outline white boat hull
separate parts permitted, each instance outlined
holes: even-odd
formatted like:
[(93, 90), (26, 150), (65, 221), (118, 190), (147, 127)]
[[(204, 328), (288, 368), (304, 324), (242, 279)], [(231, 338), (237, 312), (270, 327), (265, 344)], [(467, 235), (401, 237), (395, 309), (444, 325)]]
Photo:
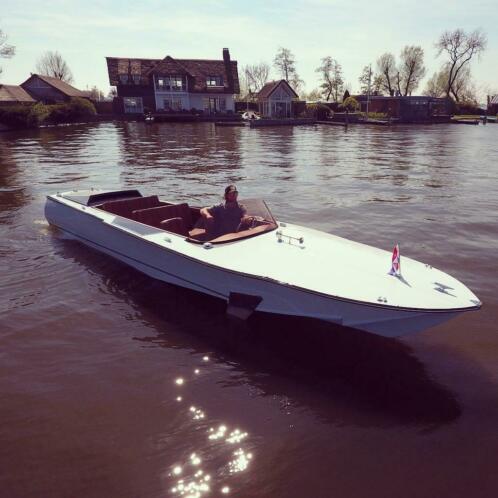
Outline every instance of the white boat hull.
[[(318, 292), (283, 283), (267, 277), (251, 275), (214, 265), (145, 239), (143, 235), (143, 225), (118, 217), (107, 220), (90, 207), (79, 208), (53, 196), (49, 196), (46, 203), (45, 214), (48, 221), (75, 239), (128, 265), (153, 278), (213, 296), (228, 301), (232, 293), (262, 297), (256, 311), (278, 314), (315, 318), (389, 337), (393, 337), (420, 331), (441, 323), (457, 315), (462, 310), (442, 310), (434, 311), (398, 309), (380, 304), (366, 303), (322, 294)], [(162, 240), (174, 240), (170, 243), (175, 246), (176, 236), (163, 232)], [(271, 233), (263, 236), (275, 238), (275, 234)], [(207, 251), (200, 246), (199, 251)]]

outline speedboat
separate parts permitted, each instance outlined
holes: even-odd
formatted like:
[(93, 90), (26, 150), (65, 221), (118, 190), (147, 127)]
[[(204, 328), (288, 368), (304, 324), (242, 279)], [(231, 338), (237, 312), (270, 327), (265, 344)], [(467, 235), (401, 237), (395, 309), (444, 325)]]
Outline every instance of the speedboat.
[(393, 253), (310, 228), (275, 220), (265, 202), (256, 198), (242, 201), (252, 219), (250, 225), (240, 225), (236, 232), (212, 238), (201, 225), (200, 208), (184, 203), (165, 202), (154, 196), (143, 196), (138, 190), (80, 190), (47, 195), (45, 214), (48, 222), (84, 244), (113, 257), (156, 279), (207, 294), (226, 301), (228, 313), (245, 319), (255, 312), (259, 312), (315, 318), (389, 337), (420, 331), (441, 323), (463, 312), (480, 309), (482, 303), (465, 285), (449, 275), (431, 266), (406, 257), (401, 261), (398, 246)]

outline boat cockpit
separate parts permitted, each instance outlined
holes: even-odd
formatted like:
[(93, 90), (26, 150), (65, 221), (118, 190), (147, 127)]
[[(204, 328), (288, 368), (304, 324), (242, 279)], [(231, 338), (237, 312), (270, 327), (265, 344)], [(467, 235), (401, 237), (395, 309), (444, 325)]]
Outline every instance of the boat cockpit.
[(155, 195), (143, 197), (137, 190), (127, 191), (96, 193), (87, 197), (85, 204), (104, 211), (162, 230), (185, 237), (189, 242), (196, 243), (209, 242), (215, 244), (233, 242), (274, 230), (278, 226), (265, 202), (260, 199), (248, 199), (241, 201), (247, 210), (248, 222), (240, 224), (236, 231), (215, 237), (211, 237), (204, 226), (204, 221), (200, 214), (201, 208), (191, 206), (187, 203), (174, 204), (162, 201)]

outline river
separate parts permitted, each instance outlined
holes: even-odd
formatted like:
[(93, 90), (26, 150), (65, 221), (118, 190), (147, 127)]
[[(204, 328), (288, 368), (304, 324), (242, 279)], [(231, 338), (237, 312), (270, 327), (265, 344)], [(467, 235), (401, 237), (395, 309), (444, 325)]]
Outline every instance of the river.
[[(81, 125), (0, 134), (0, 497), (241, 497), (276, 498), (495, 497), (498, 489), (498, 125), (462, 126), (457, 125), (335, 128), (323, 126), (267, 128), (217, 128), (212, 124), (147, 124), (130, 122)], [(391, 340), (314, 321), (258, 315), (244, 327), (228, 319), (219, 301), (157, 282), (109, 258), (71, 241), (46, 223), (43, 212), (46, 194), (77, 188), (138, 188), (145, 193), (198, 205), (216, 204), (227, 184), (236, 183), (242, 197), (263, 197), (277, 217), (389, 250), (399, 242), (402, 254), (430, 264), (462, 280), (484, 302), (483, 308), (425, 332)]]

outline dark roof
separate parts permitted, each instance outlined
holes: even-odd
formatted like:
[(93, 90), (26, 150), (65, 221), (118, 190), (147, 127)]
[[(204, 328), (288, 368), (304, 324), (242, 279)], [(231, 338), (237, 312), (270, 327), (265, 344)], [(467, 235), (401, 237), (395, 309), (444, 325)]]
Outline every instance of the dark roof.
[(32, 103), (36, 102), (21, 86), (9, 85), (0, 85), (0, 102), (11, 102)]
[(119, 77), (120, 74), (128, 74), (135, 77), (140, 76), (140, 84), (145, 85), (149, 83), (149, 76), (156, 74), (161, 75), (186, 75), (190, 80), (194, 87), (190, 87), (190, 91), (199, 92), (203, 92), (208, 91), (205, 79), (209, 76), (222, 76), (225, 90), (234, 93), (240, 93), (237, 65), (237, 61), (229, 61), (232, 79), (227, 72), (227, 66), (223, 60), (185, 59), (175, 59), (167, 55), (164, 59), (134, 59), (126, 58), (106, 57), (110, 84), (115, 86), (120, 84)]
[(295, 98), (299, 98), (297, 94), (289, 84), (286, 80), (282, 79), (282, 80), (267, 82), (263, 87), (257, 94), (258, 99), (262, 99), (269, 98), (271, 94), (275, 91), (280, 84), (283, 84), (289, 88), (293, 94), (294, 94)]
[(32, 74), (26, 81), (20, 85), (23, 86), (29, 81), (34, 78), (38, 78), (45, 82), (65, 95), (69, 97), (87, 97), (84, 93), (67, 83), (57, 78), (44, 75), (36, 74)]
[(147, 76), (151, 74), (178, 75), (186, 75), (193, 76), (179, 61), (174, 59), (170, 56), (166, 56), (163, 60), (161, 60), (153, 66), (145, 73)]

